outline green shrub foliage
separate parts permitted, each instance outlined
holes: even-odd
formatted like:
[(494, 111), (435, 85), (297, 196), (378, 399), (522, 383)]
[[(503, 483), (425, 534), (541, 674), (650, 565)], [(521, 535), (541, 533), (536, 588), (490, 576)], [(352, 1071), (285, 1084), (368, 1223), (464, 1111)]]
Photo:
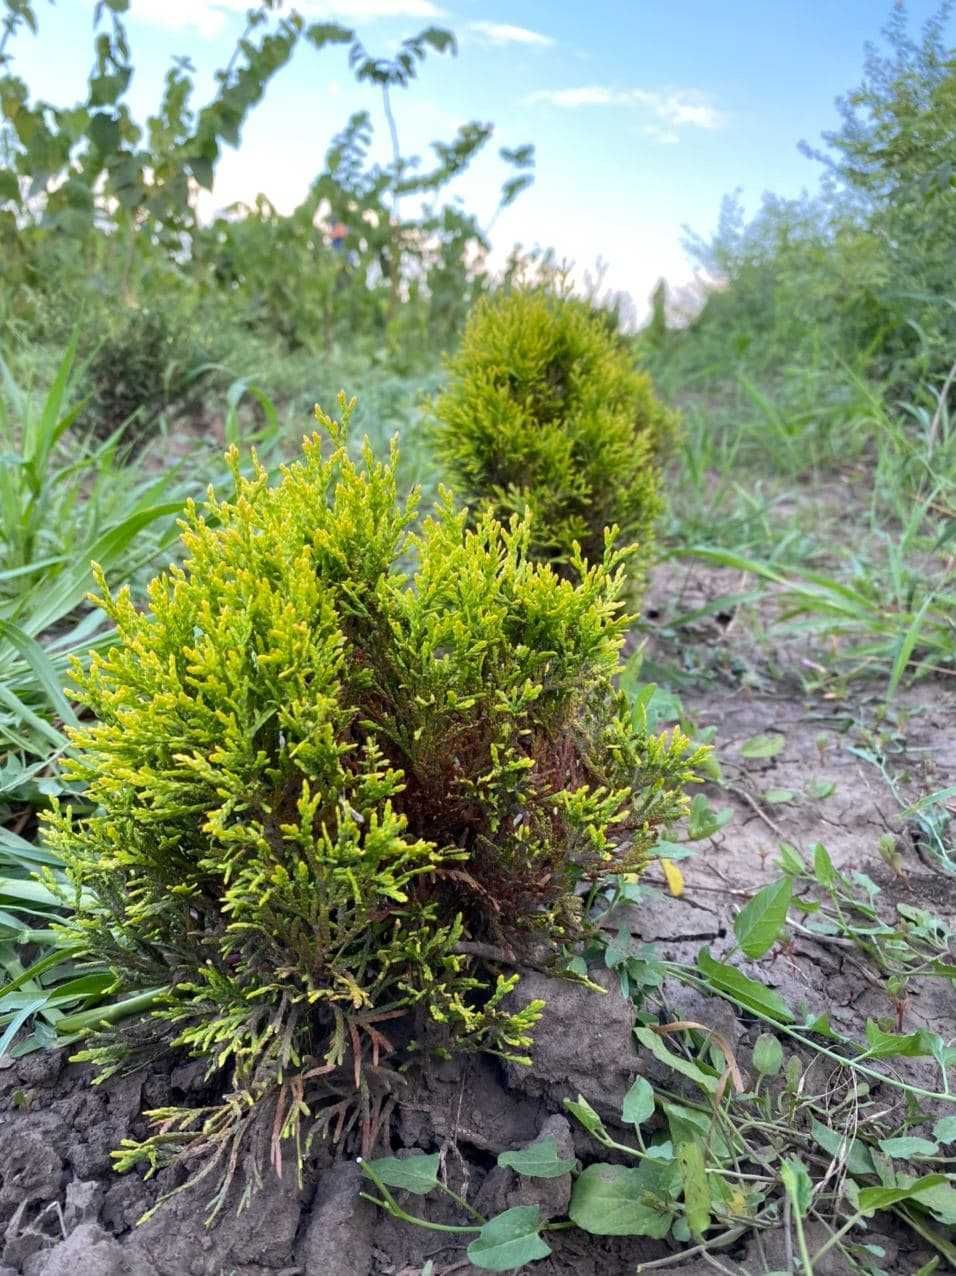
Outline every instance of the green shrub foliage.
[[(48, 830), (79, 892), (74, 937), (86, 952), (109, 961), (126, 991), (165, 990), (133, 1034), (138, 1047), (176, 1045), (231, 1071), (226, 1088), (241, 1112), (297, 1084), (283, 1133), (313, 1104), (300, 1078), (319, 1077), (329, 1105), (336, 1068), (355, 1097), (356, 1078), (365, 1090), (386, 1056), (411, 1058), (416, 1051), (485, 1049), (520, 1058), (542, 1007), (509, 1012), (505, 998), (517, 979), (488, 975), (475, 954), (489, 947), (546, 962), (582, 933), (581, 886), (609, 873), (638, 870), (660, 829), (683, 810), (682, 788), (696, 762), (683, 735), (650, 736), (637, 729), (612, 682), (627, 618), (622, 614), (623, 554), (613, 549), (570, 581), (528, 558), (528, 525), (516, 518), (506, 528), (484, 514), (472, 529), (448, 501), (415, 532), (415, 498), (401, 505), (396, 492), (397, 449), (382, 463), (366, 444), (357, 463), (346, 449), (343, 423), (322, 417), (333, 446), (317, 433), (274, 485), (260, 466), (244, 478), (232, 453), (235, 496), (186, 513), (183, 561), (151, 582), (148, 609), (138, 611), (126, 589), (112, 597), (100, 573), (101, 605), (117, 627), (117, 645), (74, 672), (79, 698), (96, 719), (76, 732), (70, 775), (87, 786), (89, 807), (53, 812)], [(174, 1114), (196, 1137), (216, 1142), (238, 1109)], [(85, 1054), (110, 1068), (130, 1049), (130, 1033), (115, 1029)]]
[(516, 292), (479, 304), (468, 323), (459, 352), (450, 360), (450, 385), (435, 403), (437, 451), (462, 499), (473, 513), (488, 508), (505, 521), (512, 512), (530, 510), (533, 553), (564, 568), (573, 562), (575, 542), (589, 563), (603, 560), (606, 527), (615, 527), (615, 545), (638, 543), (630, 568), (640, 578), (649, 560), (655, 522), (661, 510), (659, 462), (675, 431), (675, 417), (655, 398), (648, 376), (636, 370), (625, 348), (585, 303), (534, 290)]
[(129, 309), (106, 336), (93, 355), (86, 374), (89, 390), (89, 399), (84, 418), (97, 438), (105, 439), (121, 427), (125, 427), (124, 436), (134, 447), (147, 441), (159, 414), (175, 409), (186, 413), (199, 396), (201, 370), (209, 359), (186, 317), (155, 309)]

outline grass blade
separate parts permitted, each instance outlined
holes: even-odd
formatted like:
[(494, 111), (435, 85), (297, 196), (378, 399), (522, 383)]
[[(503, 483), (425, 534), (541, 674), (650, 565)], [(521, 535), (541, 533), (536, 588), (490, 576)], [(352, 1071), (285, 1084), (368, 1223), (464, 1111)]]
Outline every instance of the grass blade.
[(49, 659), (40, 644), (11, 622), (0, 619), (0, 636), (15, 648), (32, 671), (38, 684), (42, 688), (54, 710), (63, 722), (75, 727), (79, 725), (75, 712), (61, 689), (60, 682)]
[(933, 600), (933, 594), (926, 597), (907, 630), (901, 638), (899, 646), (892, 668), (887, 691), (887, 699), (891, 699), (895, 694), (899, 686), (900, 681), (909, 663), (918, 640), (930, 605)]

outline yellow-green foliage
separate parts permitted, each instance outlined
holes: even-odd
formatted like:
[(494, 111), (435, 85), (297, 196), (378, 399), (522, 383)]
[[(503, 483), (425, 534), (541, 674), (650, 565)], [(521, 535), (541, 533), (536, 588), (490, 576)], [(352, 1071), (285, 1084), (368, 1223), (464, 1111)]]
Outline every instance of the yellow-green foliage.
[(473, 512), (487, 508), (504, 520), (513, 512), (531, 510), (534, 554), (563, 566), (570, 562), (575, 541), (589, 563), (602, 560), (606, 528), (615, 526), (615, 545), (639, 543), (630, 570), (640, 578), (651, 555), (654, 524), (661, 510), (659, 462), (674, 434), (675, 418), (654, 396), (648, 377), (636, 370), (628, 353), (584, 302), (536, 290), (513, 293), (478, 304), (467, 326), (459, 352), (450, 362), (450, 383), (435, 405), (437, 450), (460, 497)]
[[(298, 1071), (344, 1065), (352, 1078), (389, 1046), (374, 1024), (403, 1016), (400, 1034), (424, 1047), (522, 1052), (540, 1007), (515, 1015), (500, 1004), (514, 981), (491, 977), (459, 947), (464, 939), (550, 949), (580, 933), (579, 884), (640, 866), (662, 825), (678, 817), (691, 764), (686, 737), (637, 733), (613, 682), (623, 630), (620, 554), (584, 568), (575, 584), (527, 558), (527, 527), (516, 519), (507, 529), (485, 516), (473, 528), (447, 503), (415, 533), (415, 502), (399, 505), (394, 452), (383, 464), (366, 448), (358, 465), (348, 458), (341, 426), (323, 417), (334, 447), (316, 434), (274, 485), (260, 467), (249, 480), (235, 472), (235, 496), (188, 512), (183, 537), (186, 560), (153, 580), (146, 612), (99, 581), (118, 643), (74, 674), (79, 698), (96, 720), (76, 733), (69, 774), (87, 785), (89, 808), (53, 813), (48, 831), (77, 887), (88, 893), (73, 928), (85, 950), (110, 962), (126, 991), (170, 986), (153, 1017), (137, 1028), (138, 1040), (172, 1041), (230, 1070), (229, 1088), (258, 1096)], [(118, 1029), (91, 1057), (107, 1063), (123, 1052)], [(411, 577), (397, 566), (413, 557)]]

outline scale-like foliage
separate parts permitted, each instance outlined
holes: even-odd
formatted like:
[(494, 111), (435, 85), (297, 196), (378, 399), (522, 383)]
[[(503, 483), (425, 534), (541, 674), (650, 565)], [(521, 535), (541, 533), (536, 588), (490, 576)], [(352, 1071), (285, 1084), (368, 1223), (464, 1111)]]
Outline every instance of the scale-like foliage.
[(515, 512), (530, 511), (533, 553), (564, 568), (573, 560), (575, 542), (589, 563), (603, 559), (606, 528), (614, 527), (616, 545), (638, 543), (630, 570), (640, 580), (651, 554), (654, 525), (661, 509), (658, 464), (676, 429), (673, 415), (655, 398), (648, 376), (636, 370), (625, 349), (583, 302), (536, 290), (515, 292), (480, 304), (473, 312), (458, 353), (450, 360), (450, 383), (435, 405), (437, 450), (458, 492), (473, 513), (489, 508), (500, 520)]
[[(168, 989), (136, 1036), (179, 1045), (232, 1071), (228, 1089), (257, 1098), (294, 1083), (299, 1118), (303, 1076), (328, 1078), (344, 1067), (352, 1086), (394, 1048), (488, 1049), (514, 1057), (526, 1048), (540, 1005), (515, 1014), (504, 999), (515, 978), (489, 977), (469, 952), (470, 941), (541, 955), (581, 933), (580, 884), (639, 867), (661, 826), (678, 816), (693, 760), (685, 737), (636, 735), (622, 698), (611, 688), (625, 623), (619, 597), (626, 575), (614, 549), (571, 581), (527, 557), (528, 526), (515, 518), (506, 529), (485, 515), (472, 530), (448, 502), (415, 534), (415, 500), (401, 506), (396, 493), (396, 451), (382, 463), (366, 448), (358, 465), (348, 457), (342, 426), (323, 417), (333, 448), (316, 434), (273, 486), (261, 467), (244, 479), (233, 456), (235, 496), (188, 512), (183, 533), (186, 560), (153, 580), (145, 613), (124, 592), (111, 596), (100, 574), (101, 604), (117, 628), (117, 645), (74, 674), (80, 699), (96, 720), (75, 733), (71, 776), (87, 785), (92, 813), (54, 812), (48, 831), (82, 897), (73, 929), (90, 953), (111, 963), (127, 990)], [(87, 1056), (109, 1064), (121, 1056), (125, 1041), (119, 1030)], [(229, 1121), (218, 1108), (194, 1136), (214, 1144)], [(397, 565), (411, 554), (416, 564), (409, 577)], [(189, 1125), (190, 1113), (163, 1115)]]

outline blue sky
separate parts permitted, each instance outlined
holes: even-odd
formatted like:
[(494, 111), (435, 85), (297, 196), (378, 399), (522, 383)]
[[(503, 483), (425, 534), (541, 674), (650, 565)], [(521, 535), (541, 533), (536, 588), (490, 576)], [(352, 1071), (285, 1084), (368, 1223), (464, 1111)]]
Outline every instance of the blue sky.
[[(468, 207), (490, 218), (504, 173), (496, 146), (536, 143), (536, 184), (496, 221), (492, 241), (499, 261), (513, 244), (552, 246), (582, 274), (603, 258), (606, 286), (631, 292), (640, 311), (660, 275), (679, 285), (689, 279), (693, 268), (681, 248), (682, 224), (706, 234), (715, 224), (722, 195), (740, 187), (747, 206), (755, 207), (765, 189), (789, 196), (817, 185), (818, 167), (797, 152), (799, 139), (815, 140), (838, 120), (833, 99), (860, 81), (864, 42), (878, 38), (891, 0), (489, 0), (301, 0), (296, 7), (308, 18), (334, 18), (356, 28), (369, 50), (388, 55), (402, 38), (429, 24), (449, 26), (460, 40), (457, 59), (431, 57), (409, 90), (396, 94), (395, 109), (404, 151), (419, 153), (470, 118), (495, 122), (494, 143), (454, 189)], [(370, 87), (352, 83), (342, 47), (318, 53), (303, 47), (247, 123), (240, 149), (224, 155), (209, 210), (263, 191), (282, 209), (294, 207), (319, 169), (330, 138), (356, 109), (371, 109), (385, 157), (381, 104)], [(199, 105), (211, 89), (211, 72), (227, 60), (250, 0), (133, 0), (128, 25), (137, 70), (130, 101), (139, 117), (155, 108), (171, 56), (187, 53), (197, 68)], [(37, 93), (60, 105), (81, 97), (90, 59), (93, 0), (60, 0), (54, 9), (37, 0), (41, 35), (17, 37), (15, 67)], [(935, 0), (909, 0), (910, 23), (919, 27), (936, 7)]]

